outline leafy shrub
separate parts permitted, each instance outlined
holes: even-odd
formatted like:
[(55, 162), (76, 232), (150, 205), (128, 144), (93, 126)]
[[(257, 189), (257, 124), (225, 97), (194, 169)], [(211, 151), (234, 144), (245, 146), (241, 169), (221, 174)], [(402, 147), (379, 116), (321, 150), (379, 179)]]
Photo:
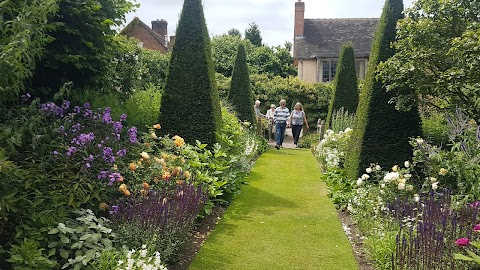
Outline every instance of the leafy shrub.
[(73, 269), (89, 269), (89, 265), (104, 251), (112, 250), (112, 241), (116, 236), (110, 228), (106, 227), (107, 223), (107, 219), (103, 218), (97, 218), (91, 210), (87, 209), (79, 209), (74, 212), (79, 216), (75, 219), (66, 220), (65, 223), (59, 223), (57, 227), (50, 230), (49, 234), (54, 236), (55, 241), (50, 241), (48, 247), (54, 249), (49, 252), (56, 250), (57, 257), (63, 265), (62, 269), (69, 267)]
[(310, 148), (316, 146), (319, 142), (319, 134), (316, 132), (305, 132), (302, 136), (301, 140), (299, 141), (298, 146), (301, 148)]
[(179, 184), (173, 189), (167, 189), (158, 192), (151, 190), (144, 192), (142, 196), (134, 196), (121, 203), (116, 206), (112, 206), (110, 212), (115, 225), (115, 231), (117, 231), (122, 244), (134, 249), (139, 249), (142, 245), (146, 244), (153, 250), (158, 251), (163, 260), (168, 261), (175, 261), (177, 258), (178, 251), (187, 240), (195, 224), (195, 221), (206, 200), (206, 194), (201, 186), (195, 187), (192, 183)]
[(52, 269), (57, 266), (57, 262), (48, 258), (51, 257), (55, 254), (54, 253), (44, 254), (46, 253), (44, 248), (40, 248), (40, 244), (38, 242), (30, 240), (24, 238), (23, 242), (19, 245), (13, 245), (9, 253), (11, 256), (7, 261), (13, 264), (13, 269), (18, 270), (36, 269), (43, 270), (47, 270)]
[[(343, 108), (348, 112), (349, 111), (354, 114), (358, 105), (358, 98), (359, 94), (355, 66), (355, 60), (352, 42), (344, 43), (340, 52), (333, 89), (332, 97), (330, 103), (326, 124), (328, 129), (330, 127), (333, 113)], [(340, 131), (347, 127), (345, 127), (338, 130), (331, 128), (335, 131)]]
[(345, 155), (348, 148), (347, 147), (352, 133), (352, 129), (346, 127), (345, 131), (340, 131), (338, 134), (331, 130), (327, 130), (325, 136), (313, 150), (314, 157), (315, 156), (320, 164), (320, 165), (323, 170), (334, 170), (338, 168), (343, 168), (345, 161)]
[(212, 147), (216, 142), (216, 134), (221, 128), (221, 114), (219, 98), (215, 78), (210, 41), (203, 11), (201, 0), (188, 0), (184, 3), (176, 33), (176, 38), (172, 53), (167, 80), (161, 102), (159, 121), (162, 125), (162, 133), (181, 136), (188, 143), (193, 144), (198, 140)]
[(423, 137), (428, 141), (435, 145), (444, 147), (448, 145), (449, 140), (448, 135), (448, 129), (444, 128), (448, 125), (445, 115), (437, 112), (432, 112), (422, 117), (422, 125)]
[(346, 111), (342, 106), (338, 111), (334, 111), (332, 114), (331, 119), (330, 129), (336, 132), (339, 132), (353, 126), (354, 124), (355, 115), (356, 114), (352, 113), (349, 114), (348, 110)]

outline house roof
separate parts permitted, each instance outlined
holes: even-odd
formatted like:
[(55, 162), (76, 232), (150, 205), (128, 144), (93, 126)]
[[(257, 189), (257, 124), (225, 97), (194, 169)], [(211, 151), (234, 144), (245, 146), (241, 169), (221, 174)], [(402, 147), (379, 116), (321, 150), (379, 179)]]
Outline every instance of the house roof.
[(145, 28), (160, 44), (168, 50), (168, 47), (164, 44), (166, 44), (165, 38), (160, 35), (154, 31), (137, 17), (133, 17), (135, 18), (128, 24), (125, 27), (120, 33), (120, 34), (128, 36), (129, 33), (138, 25)]
[(347, 19), (304, 19), (304, 37), (295, 37), (294, 44), (296, 48), (294, 57), (298, 59), (313, 58), (338, 58), (343, 43), (350, 41), (353, 43), (355, 57), (369, 57), (374, 34), (376, 26), (379, 20), (378, 18), (351, 18)]

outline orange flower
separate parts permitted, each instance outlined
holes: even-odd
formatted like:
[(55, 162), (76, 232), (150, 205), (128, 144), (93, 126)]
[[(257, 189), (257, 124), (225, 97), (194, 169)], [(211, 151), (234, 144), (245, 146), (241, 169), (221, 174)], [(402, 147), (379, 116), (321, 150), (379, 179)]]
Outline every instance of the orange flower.
[(177, 180), (176, 183), (177, 185), (181, 185), (184, 184), (184, 180)]
[(167, 172), (164, 172), (162, 176), (163, 180), (169, 180), (169, 179), (171, 176), (170, 172), (166, 171)]
[(135, 171), (136, 169), (136, 164), (134, 163), (129, 163), (129, 167), (130, 171)]
[(126, 190), (122, 193), (127, 197), (129, 197), (131, 194), (132, 193), (128, 190)]
[(149, 188), (149, 184), (145, 182), (142, 184), (144, 189), (148, 190)]
[(104, 202), (103, 202), (99, 204), (99, 209), (104, 210), (108, 209), (110, 207)]
[(156, 124), (152, 127), (155, 129), (161, 129), (161, 125), (160, 124)]
[(118, 182), (123, 182), (124, 181), (124, 177), (123, 176), (119, 176), (121, 177), (118, 179)]
[(145, 197), (146, 196), (148, 195), (148, 191), (144, 189), (142, 189), (141, 191), (140, 189), (140, 194)]
[(184, 139), (177, 135), (176, 134), (173, 138), (174, 140), (174, 144), (178, 147), (184, 145), (185, 143)]

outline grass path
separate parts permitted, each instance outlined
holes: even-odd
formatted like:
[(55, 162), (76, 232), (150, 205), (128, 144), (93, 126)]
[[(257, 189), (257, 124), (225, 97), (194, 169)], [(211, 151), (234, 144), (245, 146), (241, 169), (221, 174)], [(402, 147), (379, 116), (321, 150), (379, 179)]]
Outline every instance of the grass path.
[(276, 270), (281, 269), (349, 270), (358, 269), (351, 247), (343, 231), (334, 206), (326, 195), (326, 186), (320, 179), (320, 173), (316, 160), (308, 149), (269, 149), (257, 161), (248, 178), (250, 184), (244, 187), (241, 193), (228, 208), (223, 217), (201, 249), (188, 270), (205, 270), (222, 269), (226, 270), (249, 269)]

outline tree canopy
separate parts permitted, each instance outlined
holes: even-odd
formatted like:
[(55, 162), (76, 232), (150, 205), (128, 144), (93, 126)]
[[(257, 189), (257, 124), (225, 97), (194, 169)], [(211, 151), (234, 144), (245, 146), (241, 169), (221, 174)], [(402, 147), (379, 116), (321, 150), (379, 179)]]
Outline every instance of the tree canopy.
[[(438, 108), (450, 107), (451, 108), (460, 107), (473, 118), (480, 119), (480, 69), (480, 37), (480, 6), (477, 1), (453, 0), (448, 1), (430, 0), (417, 0), (411, 9), (406, 11), (406, 18), (400, 20), (398, 25), (397, 40), (392, 44), (396, 51), (395, 55), (379, 66), (379, 76), (385, 82), (387, 89), (395, 94), (394, 100), (398, 108), (409, 109), (419, 94), (423, 102)], [(416, 89), (413, 93), (407, 89)]]
[(245, 39), (249, 40), (253, 45), (258, 46), (256, 47), (262, 46), (262, 39), (260, 30), (258, 25), (254, 22), (253, 22), (249, 24), (249, 29), (248, 27), (245, 31)]

